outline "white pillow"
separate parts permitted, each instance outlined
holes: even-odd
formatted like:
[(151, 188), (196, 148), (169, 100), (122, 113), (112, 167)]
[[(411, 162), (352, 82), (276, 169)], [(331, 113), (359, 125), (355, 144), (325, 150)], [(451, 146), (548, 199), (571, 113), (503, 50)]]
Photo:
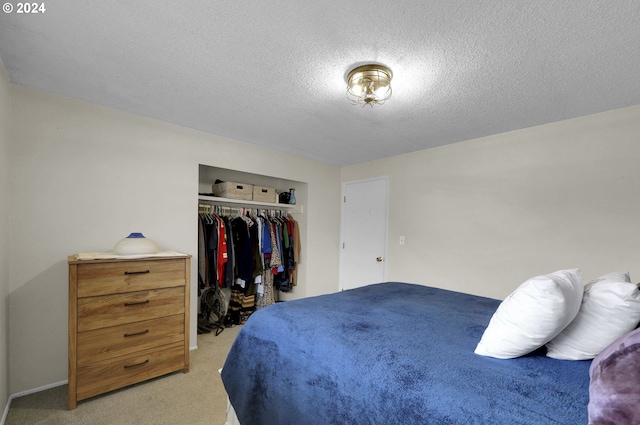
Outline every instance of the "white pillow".
[(561, 332), (575, 317), (580, 307), (584, 288), (579, 268), (559, 271), (550, 274), (534, 277), (524, 282), (499, 305), (474, 352), (480, 355), (498, 358), (515, 358), (540, 348)]
[(640, 291), (637, 286), (629, 281), (628, 273), (611, 273), (594, 280), (586, 285), (581, 307), (574, 321), (556, 337), (547, 344), (547, 356), (558, 359), (573, 360), (583, 360), (592, 359), (611, 343), (618, 338), (634, 329), (640, 321)]
[(591, 284), (602, 281), (613, 282), (631, 282), (629, 272), (611, 272), (589, 282)]

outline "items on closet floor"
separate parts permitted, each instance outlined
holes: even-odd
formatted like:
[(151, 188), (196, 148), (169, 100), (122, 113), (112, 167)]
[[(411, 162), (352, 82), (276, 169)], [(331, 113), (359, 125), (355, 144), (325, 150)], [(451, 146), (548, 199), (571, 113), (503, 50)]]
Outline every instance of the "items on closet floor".
[[(225, 326), (245, 323), (253, 311), (276, 302), (277, 291), (288, 292), (297, 284), (296, 266), (299, 262), (300, 244), (298, 223), (287, 212), (279, 211), (228, 207), (213, 205), (199, 205), (198, 252), (199, 295), (212, 289), (229, 288), (231, 292), (228, 309), (223, 320)], [(205, 316), (200, 331), (204, 331), (208, 328), (221, 326), (218, 309), (217, 314)], [(201, 301), (201, 307), (206, 313), (213, 309), (209, 306), (203, 306)], [(211, 326), (213, 316), (215, 316), (215, 325)]]

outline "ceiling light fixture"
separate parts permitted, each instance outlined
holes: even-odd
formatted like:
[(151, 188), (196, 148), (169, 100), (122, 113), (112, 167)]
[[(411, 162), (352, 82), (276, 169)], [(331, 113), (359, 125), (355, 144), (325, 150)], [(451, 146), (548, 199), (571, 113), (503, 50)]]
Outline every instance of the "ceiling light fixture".
[(390, 98), (392, 93), (390, 82), (393, 75), (390, 69), (384, 65), (376, 64), (366, 64), (355, 68), (349, 72), (347, 79), (347, 98), (354, 104), (370, 105), (372, 108), (374, 104), (382, 104)]

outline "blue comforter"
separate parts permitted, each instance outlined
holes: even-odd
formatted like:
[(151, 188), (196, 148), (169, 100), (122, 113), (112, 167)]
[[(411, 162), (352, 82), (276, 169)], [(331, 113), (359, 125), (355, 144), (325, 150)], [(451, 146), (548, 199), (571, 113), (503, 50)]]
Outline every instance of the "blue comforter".
[(222, 379), (232, 404), (242, 425), (395, 425), (474, 425), (544, 425), (549, 424), (582, 425), (587, 423), (589, 361), (565, 361), (548, 358), (542, 353), (534, 353), (517, 359), (501, 360), (479, 356), (472, 352), (500, 301), (482, 297), (417, 285), (393, 282), (377, 284), (343, 292), (276, 304), (257, 311), (243, 327), (232, 347), (222, 371)]

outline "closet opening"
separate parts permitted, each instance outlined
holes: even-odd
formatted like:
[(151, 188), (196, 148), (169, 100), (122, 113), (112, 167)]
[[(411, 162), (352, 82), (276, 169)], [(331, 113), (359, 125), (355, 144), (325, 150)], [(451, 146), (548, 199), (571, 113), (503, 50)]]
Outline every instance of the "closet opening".
[[(222, 332), (226, 326), (241, 325), (257, 310), (274, 303), (305, 297), (305, 276), (306, 216), (303, 209), (307, 199), (307, 183), (210, 166), (200, 164), (199, 169), (198, 208), (198, 250), (197, 257), (198, 333)], [(295, 203), (291, 202), (291, 194), (295, 195)]]

